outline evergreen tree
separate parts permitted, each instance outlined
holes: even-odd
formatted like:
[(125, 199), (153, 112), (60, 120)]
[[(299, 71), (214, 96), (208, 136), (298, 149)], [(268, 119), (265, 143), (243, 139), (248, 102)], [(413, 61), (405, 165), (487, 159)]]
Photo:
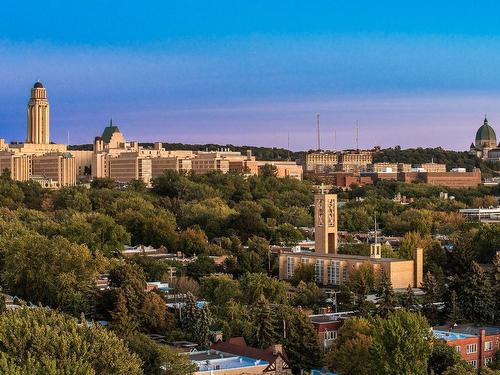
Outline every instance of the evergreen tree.
[(186, 295), (186, 298), (184, 308), (181, 312), (181, 322), (183, 330), (193, 337), (196, 336), (195, 326), (197, 319), (198, 313), (198, 309), (196, 305), (196, 300), (192, 293), (188, 292)]
[(276, 335), (274, 330), (275, 324), (275, 318), (270, 305), (262, 294), (260, 298), (256, 304), (253, 309), (253, 325), (255, 330), (253, 337), (253, 344), (258, 347), (262, 348), (266, 348), (273, 344)]
[(209, 348), (210, 344), (211, 336), (211, 332), (210, 328), (212, 323), (212, 319), (208, 307), (204, 306), (203, 308), (197, 311), (196, 318), (194, 326), (194, 336), (199, 347), (204, 349)]
[(493, 279), (494, 287), (496, 304), (495, 309), (495, 323), (499, 323), (500, 321), (500, 251), (497, 251), (496, 256), (493, 261), (494, 267), (494, 281)]
[(414, 311), (418, 309), (418, 304), (415, 295), (411, 286), (412, 285), (408, 285), (406, 292), (403, 296), (402, 299), (402, 307), (403, 307), (410, 311)]
[(480, 266), (475, 262), (473, 261), (471, 269), (463, 280), (461, 289), (458, 294), (459, 298), (460, 306), (466, 319), (476, 323), (490, 323), (493, 321), (495, 306), (494, 296), (490, 281)]
[(119, 336), (124, 338), (129, 336), (137, 330), (137, 324), (134, 318), (130, 315), (128, 310), (124, 291), (120, 287), (116, 303), (115, 310), (111, 312), (111, 317), (110, 328)]
[(0, 313), (1, 313), (7, 310), (5, 295), (4, 294), (0, 294)]
[(377, 314), (385, 318), (394, 310), (395, 304), (395, 299), (394, 292), (391, 281), (387, 276), (384, 270), (381, 271), (380, 279), (376, 294), (377, 300)]
[(458, 323), (463, 319), (462, 314), (459, 305), (456, 291), (454, 290), (453, 290), (450, 295), (450, 301), (449, 299), (447, 318), (448, 319), (450, 323), (455, 324), (453, 323)]
[(438, 315), (438, 311), (437, 307), (434, 303), (440, 302), (441, 296), (440, 288), (438, 283), (433, 275), (428, 271), (425, 276), (423, 281), (422, 288), (425, 293), (423, 299), (424, 301), (423, 312), (432, 325), (437, 322)]

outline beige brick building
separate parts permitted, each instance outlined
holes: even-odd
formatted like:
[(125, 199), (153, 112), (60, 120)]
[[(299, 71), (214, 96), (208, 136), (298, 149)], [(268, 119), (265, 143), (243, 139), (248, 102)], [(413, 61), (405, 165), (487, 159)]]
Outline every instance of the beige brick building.
[(75, 159), (70, 153), (51, 153), (49, 154), (41, 155), (33, 158), (32, 174), (33, 176), (42, 177), (45, 179), (52, 180), (57, 188), (76, 185), (76, 164)]
[(279, 279), (287, 280), (292, 278), (296, 269), (304, 264), (314, 264), (316, 282), (324, 286), (334, 287), (348, 283), (350, 274), (363, 265), (367, 265), (376, 273), (384, 271), (391, 281), (394, 288), (420, 287), (423, 275), (423, 250), (419, 248), (415, 252), (413, 260), (407, 260), (391, 258), (381, 258), (381, 245), (377, 243), (371, 245), (371, 256), (361, 256), (338, 254), (337, 233), (337, 196), (333, 194), (316, 194), (315, 199), (315, 252), (304, 251), (296, 252), (290, 250), (281, 252), (279, 256)]

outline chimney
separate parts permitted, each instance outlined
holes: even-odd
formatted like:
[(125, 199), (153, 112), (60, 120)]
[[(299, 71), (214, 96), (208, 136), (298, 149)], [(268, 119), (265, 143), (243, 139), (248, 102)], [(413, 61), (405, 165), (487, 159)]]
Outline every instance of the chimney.
[(223, 340), (223, 335), (222, 331), (217, 331), (213, 332), (213, 342), (215, 343), (224, 341)]
[(272, 347), (272, 351), (273, 355), (283, 354), (283, 348), (282, 344), (273, 344)]

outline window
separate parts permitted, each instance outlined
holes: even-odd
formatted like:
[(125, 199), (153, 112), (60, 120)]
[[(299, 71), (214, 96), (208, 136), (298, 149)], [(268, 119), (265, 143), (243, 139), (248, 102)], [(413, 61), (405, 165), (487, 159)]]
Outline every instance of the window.
[(492, 359), (494, 358), (490, 357), (487, 357), (484, 359), (484, 363), (486, 366), (492, 363)]
[(469, 361), (470, 364), (475, 368), (477, 368), (477, 360), (473, 360)]
[(477, 344), (468, 344), (467, 347), (467, 354), (477, 353)]
[(342, 273), (342, 282), (345, 283), (347, 282), (348, 278), (348, 268), (346, 265), (344, 268), (343, 266)]
[(338, 261), (331, 261), (331, 262), (328, 268), (328, 284), (335, 285), (339, 285), (340, 279), (340, 262)]
[(493, 349), (493, 342), (491, 341), (486, 341), (485, 344), (485, 351), (492, 351)]
[(294, 258), (292, 257), (287, 257), (287, 277), (289, 278), (293, 277), (294, 271)]
[(332, 340), (336, 340), (337, 338), (337, 331), (335, 330), (328, 331), (328, 330), (324, 332), (325, 336), (325, 339), (330, 341)]
[(315, 281), (319, 283), (322, 283), (323, 281), (323, 269), (324, 261), (319, 259), (317, 259), (315, 263)]
[(459, 354), (461, 350), (461, 346), (455, 346), (455, 349)]

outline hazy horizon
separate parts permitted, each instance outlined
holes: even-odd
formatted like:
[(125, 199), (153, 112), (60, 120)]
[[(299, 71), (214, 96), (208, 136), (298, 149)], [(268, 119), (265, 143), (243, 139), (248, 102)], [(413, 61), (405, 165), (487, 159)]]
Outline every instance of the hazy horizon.
[(408, 5), (393, 1), (351, 3), (320, 1), (313, 6), (305, 2), (268, 3), (262, 0), (249, 3), (187, 1), (180, 3), (152, 1), (147, 7), (128, 1), (122, 2), (119, 8), (97, 1), (75, 4), (51, 0), (41, 7), (36, 3), (8, 0), (0, 17), (0, 77), (0, 137), (12, 141), (24, 141), (26, 134), (26, 106), (33, 83), (38, 79), (46, 86), (51, 108), (51, 141), (66, 143), (69, 130), (70, 144), (91, 143), (95, 135), (99, 135), (112, 117), (128, 140), (202, 144), (206, 143), (286, 147), (289, 133), (291, 150), (316, 149), (316, 114), (321, 113), (322, 148), (333, 149), (335, 131), (337, 149), (355, 147), (356, 121), (359, 125), (359, 147), (441, 147), (456, 150), (467, 150), (486, 113), (491, 125), (500, 132), (500, 28), (500, 3), (484, 2), (481, 7), (458, 1), (451, 6), (436, 4)]

